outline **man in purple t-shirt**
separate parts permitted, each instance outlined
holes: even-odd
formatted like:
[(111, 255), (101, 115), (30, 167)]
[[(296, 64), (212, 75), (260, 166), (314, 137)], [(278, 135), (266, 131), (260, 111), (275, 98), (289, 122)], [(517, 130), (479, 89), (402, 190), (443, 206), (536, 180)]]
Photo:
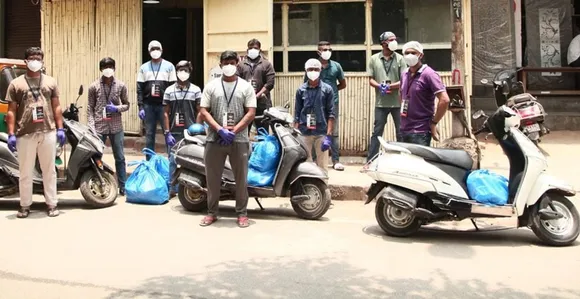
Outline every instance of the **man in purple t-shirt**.
[[(400, 84), (401, 108), (401, 133), (403, 142), (412, 143), (426, 146), (430, 146), (432, 137), (435, 141), (439, 141), (437, 126), (438, 122), (442, 119), (448, 109), (449, 97), (439, 75), (429, 66), (420, 62), (424, 55), (422, 46), (419, 42), (411, 41), (404, 45), (403, 49), (404, 57), (409, 69), (404, 72), (401, 78)], [(435, 111), (435, 98), (439, 100)]]

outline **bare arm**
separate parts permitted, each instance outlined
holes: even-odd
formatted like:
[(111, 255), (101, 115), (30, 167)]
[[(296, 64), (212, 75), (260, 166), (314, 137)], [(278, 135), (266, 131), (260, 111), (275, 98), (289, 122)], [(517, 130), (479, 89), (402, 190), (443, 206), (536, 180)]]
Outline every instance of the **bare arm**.
[(330, 92), (326, 94), (325, 103), (325, 111), (328, 119), (327, 134), (328, 135), (332, 135), (334, 126), (335, 117), (334, 96), (333, 92)]
[(448, 109), (449, 104), (450, 100), (448, 95), (446, 91), (442, 91), (436, 95), (438, 100), (438, 103), (435, 115), (433, 120), (437, 123), (441, 121)]
[(205, 107), (201, 107), (200, 112), (200, 114), (203, 120), (205, 120), (208, 124), (210, 126), (216, 131), (218, 131), (223, 128), (221, 127), (223, 126), (219, 125), (211, 115), (209, 111)]
[(243, 130), (244, 129), (253, 122), (254, 118), (255, 118), (256, 108), (254, 107), (247, 107), (249, 108), (245, 108), (245, 114), (241, 121), (234, 127), (233, 132), (236, 134)]
[(62, 109), (60, 104), (59, 95), (59, 89), (57, 85), (55, 84), (54, 88), (52, 91), (51, 100), (51, 104), (55, 121), (57, 129), (62, 129), (63, 127), (63, 122)]
[(342, 90), (346, 88), (347, 86), (346, 79), (341, 79), (343, 80), (339, 80), (339, 83), (337, 87), (338, 87), (338, 90)]
[(196, 123), (201, 124), (203, 123), (203, 118), (201, 113), (200, 112), (201, 109), (199, 100), (197, 100), (196, 103), (196, 109), (197, 113), (196, 118)]
[(15, 102), (10, 102), (8, 105), (8, 110), (6, 116), (6, 120), (8, 133), (9, 135), (13, 135), (15, 131), (15, 116), (17, 112), (18, 106), (19, 105)]
[(169, 117), (170, 107), (169, 105), (165, 105), (164, 108), (164, 117), (163, 122), (164, 120), (164, 127), (167, 129), (165, 130), (169, 130), (170, 126), (169, 121)]
[(262, 96), (260, 95), (265, 94), (269, 92), (274, 88), (275, 80), (275, 71), (271, 63), (268, 63), (268, 65), (264, 71), (264, 75), (263, 73), (264, 78), (263, 79), (265, 83), (261, 90), (259, 91), (257, 95)]

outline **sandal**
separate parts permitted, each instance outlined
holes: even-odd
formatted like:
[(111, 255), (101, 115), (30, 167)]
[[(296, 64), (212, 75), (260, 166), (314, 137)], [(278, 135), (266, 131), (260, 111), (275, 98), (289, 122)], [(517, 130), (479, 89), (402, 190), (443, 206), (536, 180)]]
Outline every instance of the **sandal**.
[(50, 207), (47, 209), (47, 213), (48, 217), (55, 217), (59, 216), (60, 212), (57, 208), (58, 207)]
[(16, 216), (18, 217), (16, 218), (26, 218), (28, 217), (30, 213), (30, 209), (28, 208), (23, 208), (21, 207), (18, 211)]
[(237, 223), (240, 228), (247, 228), (249, 225), (249, 221), (248, 217), (244, 216), (240, 216), (242, 217), (238, 217)]
[(203, 227), (208, 226), (212, 224), (218, 220), (217, 216), (207, 215), (202, 220), (199, 225)]

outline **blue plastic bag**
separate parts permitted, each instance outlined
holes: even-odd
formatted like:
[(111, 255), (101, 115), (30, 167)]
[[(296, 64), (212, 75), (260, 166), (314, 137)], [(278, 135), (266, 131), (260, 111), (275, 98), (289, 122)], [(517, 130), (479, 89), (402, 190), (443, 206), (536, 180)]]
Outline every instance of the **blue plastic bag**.
[(130, 203), (157, 205), (165, 204), (169, 199), (169, 195), (167, 185), (163, 177), (154, 169), (154, 165), (149, 161), (134, 161), (129, 163), (129, 166), (135, 165), (139, 165), (133, 173), (129, 177), (125, 184), (126, 194), (126, 201)]
[(504, 205), (507, 203), (509, 194), (508, 188), (509, 182), (507, 178), (498, 174), (490, 172), (491, 171), (483, 169), (472, 171), (467, 178), (467, 187), (470, 198), (480, 203), (490, 205)]
[(166, 157), (159, 155), (150, 149), (145, 147), (142, 151), (146, 156), (150, 156), (149, 162), (153, 167), (163, 178), (169, 187), (170, 181), (170, 170), (169, 161)]
[(264, 172), (255, 169), (251, 167), (248, 170), (248, 174), (247, 181), (249, 186), (260, 187), (265, 187), (272, 186), (276, 173), (276, 169), (270, 171)]
[(259, 141), (252, 145), (252, 153), (249, 162), (249, 166), (255, 170), (262, 172), (270, 172), (277, 169), (280, 157), (281, 152), (281, 148), (276, 136), (269, 135), (265, 129), (261, 128), (258, 131), (260, 135), (255, 138)]

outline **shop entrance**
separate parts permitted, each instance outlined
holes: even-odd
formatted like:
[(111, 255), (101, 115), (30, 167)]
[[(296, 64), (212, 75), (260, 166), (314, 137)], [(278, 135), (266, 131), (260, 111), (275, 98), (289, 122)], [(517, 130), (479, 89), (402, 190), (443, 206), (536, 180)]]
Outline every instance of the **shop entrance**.
[(176, 64), (181, 60), (190, 60), (193, 66), (193, 72), (189, 80), (203, 89), (204, 73), (203, 0), (164, 0), (156, 4), (143, 4), (143, 20), (142, 51), (143, 63), (151, 59), (147, 49), (148, 44), (152, 40), (157, 40), (163, 45), (163, 58), (171, 63)]

